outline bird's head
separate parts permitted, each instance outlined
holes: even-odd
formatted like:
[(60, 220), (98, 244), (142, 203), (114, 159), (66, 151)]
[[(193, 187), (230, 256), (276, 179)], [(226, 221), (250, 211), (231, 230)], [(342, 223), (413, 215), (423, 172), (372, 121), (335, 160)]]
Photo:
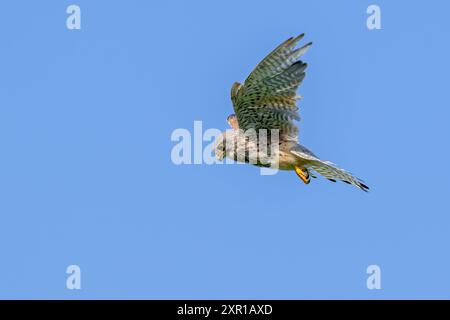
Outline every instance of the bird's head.
[[(232, 114), (227, 117), (227, 121), (230, 126), (233, 130), (227, 130), (226, 132), (222, 132), (220, 136), (217, 137), (215, 144), (215, 152), (216, 158), (220, 161), (227, 156), (231, 157), (234, 153), (234, 143), (236, 139), (236, 133), (239, 129), (237, 118), (236, 114)], [(227, 145), (227, 138), (229, 143)]]
[(223, 132), (216, 138), (215, 143), (215, 152), (216, 158), (220, 161), (221, 161), (226, 157), (233, 157), (234, 154), (236, 134), (235, 130), (228, 130), (224, 132)]
[(225, 136), (226, 136), (225, 132), (223, 132), (216, 138), (215, 143), (215, 154), (216, 158), (221, 162), (226, 155), (226, 140)]

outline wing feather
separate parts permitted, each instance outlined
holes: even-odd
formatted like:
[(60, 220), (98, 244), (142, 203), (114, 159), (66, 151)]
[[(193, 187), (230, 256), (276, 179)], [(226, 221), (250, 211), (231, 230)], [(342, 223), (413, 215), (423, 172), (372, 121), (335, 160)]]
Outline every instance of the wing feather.
[(251, 128), (256, 129), (280, 129), (281, 133), (297, 138), (298, 129), (292, 120), (299, 120), (297, 101), (299, 97), (296, 93), (305, 76), (305, 72), (307, 64), (297, 59), (301, 56), (311, 47), (312, 43), (309, 43), (297, 49), (294, 48), (303, 37), (304, 33), (296, 37), (290, 38), (281, 44), (260, 62), (257, 66), (251, 73), (242, 85), (238, 83), (234, 84), (231, 91), (231, 97), (240, 128), (247, 130)]

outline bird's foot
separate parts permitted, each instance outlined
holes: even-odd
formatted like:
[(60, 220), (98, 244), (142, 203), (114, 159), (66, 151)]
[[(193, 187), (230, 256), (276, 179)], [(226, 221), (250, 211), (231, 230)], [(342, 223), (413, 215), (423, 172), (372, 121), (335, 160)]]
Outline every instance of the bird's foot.
[(309, 184), (310, 182), (310, 176), (308, 170), (305, 168), (301, 168), (297, 166), (295, 166), (295, 171), (298, 176), (305, 184)]

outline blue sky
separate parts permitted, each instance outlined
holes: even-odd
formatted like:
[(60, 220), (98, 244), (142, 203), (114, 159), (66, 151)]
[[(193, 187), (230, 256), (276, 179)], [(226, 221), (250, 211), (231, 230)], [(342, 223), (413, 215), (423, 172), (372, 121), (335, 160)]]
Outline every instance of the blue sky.
[[(276, 5), (270, 1), (168, 1), (161, 3), (146, 1), (10, 1), (3, 4), (0, 19), (1, 50), (0, 95), (0, 298), (273, 298), (299, 299), (304, 298), (450, 298), (450, 215), (448, 207), (450, 112), (448, 97), (448, 76), (450, 72), (447, 16), (450, 4), (443, 1), (278, 1)], [(317, 179), (306, 187), (291, 171), (263, 177), (252, 166), (188, 165), (175, 166), (170, 159), (172, 131), (178, 127), (192, 130), (195, 119), (203, 121), (204, 128), (227, 128), (226, 118), (232, 111), (229, 93), (233, 81), (243, 81), (255, 65), (281, 41), (303, 32), (314, 45), (303, 59), (309, 64), (306, 80), (298, 92), (305, 97), (301, 103), (300, 141), (319, 155), (361, 176), (372, 189), (368, 194), (348, 185)], [(65, 269), (74, 263), (82, 269), (82, 290), (67, 290)], [(381, 7), (382, 30), (366, 29), (366, 8), (374, 3)], [(81, 6), (81, 30), (66, 29), (66, 7), (72, 3)], [(373, 264), (380, 265), (382, 290), (366, 289), (366, 267)]]

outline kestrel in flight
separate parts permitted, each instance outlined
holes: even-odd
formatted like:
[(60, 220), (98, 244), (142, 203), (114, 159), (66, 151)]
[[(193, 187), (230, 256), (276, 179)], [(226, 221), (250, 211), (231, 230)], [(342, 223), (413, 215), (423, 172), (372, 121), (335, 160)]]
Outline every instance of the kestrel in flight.
[[(266, 158), (277, 161), (276, 167), (283, 170), (293, 170), (306, 185), (310, 182), (311, 171), (315, 171), (329, 180), (335, 182), (339, 180), (356, 186), (364, 191), (370, 189), (361, 180), (330, 162), (322, 160), (305, 147), (298, 143), (298, 128), (293, 121), (300, 120), (297, 104), (297, 100), (302, 98), (295, 93), (305, 77), (305, 71), (307, 64), (298, 59), (312, 46), (312, 42), (296, 49), (296, 45), (305, 36), (302, 34), (296, 37), (291, 37), (280, 45), (261, 61), (250, 74), (243, 84), (235, 82), (231, 89), (231, 98), (235, 114), (230, 115), (227, 120), (232, 129), (222, 133), (217, 139), (215, 149), (216, 157), (220, 160), (226, 157), (243, 162), (251, 162), (245, 150), (256, 151), (259, 157), (263, 154)], [(262, 143), (254, 140), (249, 141), (247, 136), (238, 133), (249, 130), (261, 131), (261, 128), (265, 131), (276, 130), (278, 134), (276, 154), (267, 155), (267, 147), (262, 148)], [(251, 163), (258, 166), (269, 166), (257, 161)], [(238, 153), (246, 154), (243, 158), (239, 158)], [(269, 163), (271, 167), (274, 163)]]

